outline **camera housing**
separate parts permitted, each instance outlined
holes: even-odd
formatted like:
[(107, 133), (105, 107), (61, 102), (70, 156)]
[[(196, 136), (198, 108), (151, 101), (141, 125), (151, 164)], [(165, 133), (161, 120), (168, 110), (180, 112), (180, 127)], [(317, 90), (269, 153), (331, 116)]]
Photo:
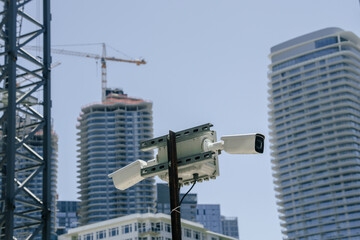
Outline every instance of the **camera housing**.
[(265, 136), (261, 134), (257, 133), (253, 134), (248, 134), (230, 135), (221, 137), (221, 139), (224, 143), (223, 145), (224, 147), (224, 151), (231, 154), (252, 154), (263, 153), (264, 151), (264, 144)]
[(221, 141), (217, 142), (214, 142), (209, 139), (205, 139), (203, 143), (203, 151), (216, 151), (223, 150), (228, 153), (233, 154), (252, 154), (263, 153), (264, 149), (264, 142), (265, 138), (264, 135), (257, 133), (250, 133), (252, 134), (247, 134), (229, 135), (221, 137)]
[(116, 171), (108, 175), (108, 177), (111, 177), (116, 188), (120, 190), (124, 190), (134, 185), (139, 182), (145, 178), (141, 176), (141, 169), (147, 166), (147, 162), (146, 162), (142, 160), (137, 160), (124, 167), (119, 169)]

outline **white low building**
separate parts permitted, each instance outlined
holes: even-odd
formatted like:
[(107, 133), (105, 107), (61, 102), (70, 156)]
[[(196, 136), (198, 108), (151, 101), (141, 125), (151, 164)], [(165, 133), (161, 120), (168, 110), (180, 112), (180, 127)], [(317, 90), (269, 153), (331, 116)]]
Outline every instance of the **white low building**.
[[(59, 240), (172, 240), (171, 229), (171, 219), (169, 215), (158, 213), (156, 214), (150, 213), (144, 214), (134, 214), (116, 218), (71, 229), (70, 228), (67, 234), (59, 236)], [(212, 232), (204, 228), (203, 224), (181, 219), (182, 229), (182, 239), (187, 240), (193, 239), (198, 240), (237, 240), (235, 238)]]

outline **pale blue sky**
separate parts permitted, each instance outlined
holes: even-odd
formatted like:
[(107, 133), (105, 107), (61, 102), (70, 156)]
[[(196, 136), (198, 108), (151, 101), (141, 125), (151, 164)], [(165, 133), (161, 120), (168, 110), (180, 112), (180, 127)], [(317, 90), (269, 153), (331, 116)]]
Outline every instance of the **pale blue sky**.
[[(278, 0), (269, 1), (231, 0), (184, 0), (180, 1), (164, 0), (58, 0), (52, 2), (52, 45), (104, 42), (132, 57), (144, 57), (148, 64), (144, 66), (108, 62), (108, 87), (121, 87), (131, 96), (144, 98), (153, 102), (155, 136), (167, 134), (170, 129), (176, 131), (209, 122), (213, 123), (218, 136), (229, 134), (256, 132), (265, 134), (268, 141), (268, 81), (267, 77), (270, 47), (286, 40), (326, 27), (339, 27), (359, 35), (360, 21), (360, 6), (357, 0), (304, 0), (300, 1)], [(231, 155), (224, 153), (220, 156), (220, 178), (196, 185), (192, 192), (198, 193), (199, 203), (220, 203), (222, 215), (238, 217), (241, 240), (281, 239), (270, 159), (269, 143), (267, 147), (264, 155)], [(101, 100), (100, 64), (94, 60), (53, 54), (53, 62), (61, 62), (60, 66), (54, 68), (52, 75), (54, 128), (59, 136), (59, 156), (58, 191), (60, 200), (73, 200), (77, 199), (76, 166), (76, 125), (81, 106)], [(87, 47), (65, 48), (101, 54), (101, 45)], [(127, 57), (109, 49), (107, 54), (123, 58)]]

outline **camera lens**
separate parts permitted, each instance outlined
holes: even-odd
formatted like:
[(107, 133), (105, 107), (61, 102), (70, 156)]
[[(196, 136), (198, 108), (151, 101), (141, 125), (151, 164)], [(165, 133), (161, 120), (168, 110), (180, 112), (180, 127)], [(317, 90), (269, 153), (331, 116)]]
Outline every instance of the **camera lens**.
[(264, 149), (264, 136), (260, 135), (256, 135), (255, 142), (255, 151), (259, 153), (263, 153)]

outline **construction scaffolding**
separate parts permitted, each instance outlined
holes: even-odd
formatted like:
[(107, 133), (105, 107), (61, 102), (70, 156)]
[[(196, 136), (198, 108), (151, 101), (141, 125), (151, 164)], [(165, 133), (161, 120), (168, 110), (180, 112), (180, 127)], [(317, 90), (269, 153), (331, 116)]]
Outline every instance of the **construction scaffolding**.
[[(3, 4), (3, 10), (0, 14), (0, 56), (4, 57), (0, 59), (0, 171), (0, 239), (52, 239), (52, 232), (54, 232), (54, 219), (50, 216), (53, 203), (51, 195), (51, 120), (50, 67), (51, 62), (50, 49), (50, 0), (0, 0)], [(34, 57), (24, 50), (25, 46), (29, 44), (35, 45), (37, 40), (42, 45), (43, 51), (41, 57)], [(35, 178), (42, 179), (42, 189), (33, 192), (31, 185)], [(25, 11), (27, 10), (33, 13), (34, 9), (39, 9), (40, 15), (37, 20)], [(33, 145), (36, 138), (36, 146)]]

